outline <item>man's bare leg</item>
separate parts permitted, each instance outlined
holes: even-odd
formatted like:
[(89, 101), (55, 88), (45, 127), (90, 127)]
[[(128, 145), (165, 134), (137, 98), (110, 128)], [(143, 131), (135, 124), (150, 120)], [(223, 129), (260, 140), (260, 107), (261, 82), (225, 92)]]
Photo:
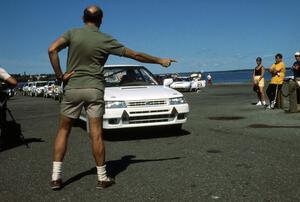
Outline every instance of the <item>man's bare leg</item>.
[(54, 190), (61, 189), (62, 187), (62, 162), (64, 158), (65, 154), (67, 150), (68, 137), (70, 133), (73, 121), (73, 119), (67, 117), (62, 115), (60, 115), (59, 129), (58, 130), (56, 137), (54, 146), (53, 163), (52, 173), (51, 188)]
[(56, 136), (54, 148), (54, 152), (53, 161), (60, 162), (62, 162), (64, 158), (65, 154), (67, 150), (68, 137), (70, 133), (73, 122), (73, 119), (67, 117), (63, 115), (60, 115), (60, 119), (59, 128)]
[(105, 148), (103, 140), (102, 118), (98, 117), (100, 118), (89, 118), (90, 138), (91, 136), (93, 156), (96, 162), (97, 173), (98, 177), (98, 183), (96, 187), (96, 188), (101, 189), (107, 188), (115, 183), (114, 179), (108, 177), (106, 172), (105, 157)]
[(92, 150), (95, 161), (97, 166), (101, 166), (105, 165), (105, 148), (103, 140), (103, 135), (102, 122), (102, 118), (98, 117), (99, 118), (89, 118), (90, 137), (91, 137), (92, 145)]

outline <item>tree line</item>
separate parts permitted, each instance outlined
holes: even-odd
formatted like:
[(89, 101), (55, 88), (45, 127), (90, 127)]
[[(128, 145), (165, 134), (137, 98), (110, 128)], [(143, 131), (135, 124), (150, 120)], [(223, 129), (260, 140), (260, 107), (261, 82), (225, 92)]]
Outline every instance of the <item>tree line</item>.
[(56, 78), (54, 74), (46, 74), (34, 75), (18, 74), (11, 74), (11, 76), (12, 76), (19, 82), (37, 81), (44, 81), (55, 80)]

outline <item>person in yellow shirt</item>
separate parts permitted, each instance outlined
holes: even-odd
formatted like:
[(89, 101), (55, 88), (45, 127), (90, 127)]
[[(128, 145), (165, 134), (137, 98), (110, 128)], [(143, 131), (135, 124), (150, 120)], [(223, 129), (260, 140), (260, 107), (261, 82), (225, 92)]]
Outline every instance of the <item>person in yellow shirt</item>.
[(276, 99), (278, 93), (281, 89), (284, 81), (286, 69), (286, 67), (282, 60), (283, 60), (283, 58), (282, 54), (278, 53), (275, 57), (275, 63), (271, 66), (270, 71), (270, 72), (272, 76), (270, 83), (266, 91), (268, 97), (270, 102), (270, 104), (268, 107), (269, 109), (273, 109), (275, 107)]

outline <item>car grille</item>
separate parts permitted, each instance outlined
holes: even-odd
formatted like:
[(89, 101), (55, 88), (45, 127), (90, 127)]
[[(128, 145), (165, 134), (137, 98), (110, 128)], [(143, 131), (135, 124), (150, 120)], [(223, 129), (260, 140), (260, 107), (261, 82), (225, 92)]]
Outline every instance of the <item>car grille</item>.
[(129, 119), (125, 120), (122, 121), (129, 124), (135, 124), (146, 123), (163, 122), (167, 122), (174, 119), (174, 115), (170, 114), (166, 114), (164, 115), (159, 115), (143, 116), (133, 117), (129, 117)]
[(165, 110), (151, 110), (139, 111), (135, 111), (129, 113), (131, 114), (142, 114), (157, 113), (161, 113), (170, 111), (167, 109)]
[(158, 106), (162, 106), (167, 105), (167, 101), (165, 100), (147, 100), (143, 101), (130, 101), (126, 103), (127, 107), (133, 108), (134, 107), (147, 107)]

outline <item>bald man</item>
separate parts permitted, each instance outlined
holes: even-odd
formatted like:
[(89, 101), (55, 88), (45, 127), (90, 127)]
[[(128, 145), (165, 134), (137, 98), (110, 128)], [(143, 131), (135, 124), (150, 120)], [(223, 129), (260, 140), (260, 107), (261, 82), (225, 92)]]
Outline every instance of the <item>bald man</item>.
[[(145, 63), (159, 64), (164, 67), (169, 67), (175, 60), (167, 58), (162, 58), (156, 57), (129, 49), (110, 36), (98, 30), (102, 22), (103, 12), (98, 6), (89, 6), (84, 11), (83, 19), (84, 27), (70, 30), (65, 33), (55, 41), (51, 45), (48, 50), (50, 60), (55, 73), (58, 80), (61, 80), (64, 84), (64, 93), (61, 105), (59, 128), (55, 139), (51, 188), (54, 190), (61, 189), (63, 185), (62, 180), (62, 164), (67, 148), (67, 140), (74, 120), (78, 118), (83, 107), (87, 113), (88, 117), (90, 133), (93, 155), (96, 162), (98, 180), (96, 188), (101, 189), (107, 188), (115, 183), (115, 180), (107, 176), (105, 162), (105, 150), (102, 135), (102, 119), (105, 107), (104, 96), (104, 83), (103, 68), (110, 54), (130, 58)], [(62, 73), (58, 52), (67, 47), (68, 49), (67, 70), (65, 74)]]

